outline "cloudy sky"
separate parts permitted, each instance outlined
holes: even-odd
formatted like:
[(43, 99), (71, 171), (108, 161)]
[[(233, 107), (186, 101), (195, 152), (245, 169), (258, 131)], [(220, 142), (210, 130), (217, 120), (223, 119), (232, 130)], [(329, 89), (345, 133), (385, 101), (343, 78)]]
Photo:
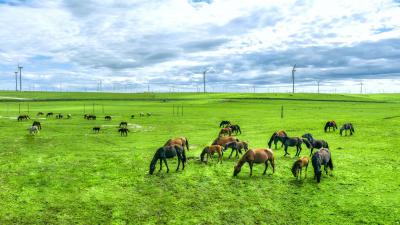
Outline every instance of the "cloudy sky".
[(319, 79), (322, 92), (360, 92), (362, 81), (365, 92), (400, 92), (400, 0), (250, 0), (92, 0), (0, 0), (0, 89), (10, 90), (15, 89), (14, 73), (19, 62), (23, 67), (23, 90), (68, 90), (72, 91), (83, 90), (96, 91), (101, 80), (104, 91), (146, 91), (149, 86), (152, 91), (195, 91), (202, 88), (202, 72), (207, 70), (208, 91), (291, 91), (291, 67), (297, 63), (296, 91), (316, 91), (316, 84)]

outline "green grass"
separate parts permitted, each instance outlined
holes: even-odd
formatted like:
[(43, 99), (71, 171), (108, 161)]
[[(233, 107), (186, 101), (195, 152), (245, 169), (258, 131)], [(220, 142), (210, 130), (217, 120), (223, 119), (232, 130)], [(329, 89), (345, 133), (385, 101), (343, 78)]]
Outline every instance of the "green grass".
[[(274, 224), (399, 224), (400, 180), (399, 140), (400, 110), (400, 94), (373, 95), (255, 94), (149, 94), (133, 94), (0, 92), (0, 96), (27, 98), (31, 101), (18, 102), (0, 97), (0, 224), (76, 224)], [(254, 165), (253, 177), (249, 177), (249, 169), (246, 164), (237, 178), (231, 177), (236, 160), (227, 158), (226, 153), (222, 164), (216, 164), (217, 159), (207, 164), (201, 164), (198, 159), (202, 148), (210, 143), (217, 135), (219, 121), (228, 119), (241, 125), (243, 132), (238, 138), (249, 142), (250, 147), (265, 147), (268, 139), (275, 130), (285, 129), (290, 136), (299, 136), (308, 132), (329, 142), (335, 167), (334, 176), (324, 176), (318, 185), (313, 179), (313, 171), (310, 165), (307, 180), (296, 181), (290, 171), (295, 150), (290, 148), (291, 157), (283, 157), (283, 149), (276, 150), (276, 172), (272, 175), (270, 170), (263, 176), (263, 165)], [(189, 161), (184, 171), (175, 172), (177, 160), (168, 160), (171, 171), (168, 175), (165, 169), (150, 176), (148, 172), (150, 161), (156, 149), (168, 139), (177, 136), (187, 136), (191, 149), (187, 153)], [(40, 119), (43, 129), (38, 136), (29, 136), (27, 129), (32, 122), (16, 122), (19, 103), (23, 114), (29, 106), (30, 114), (35, 120), (37, 111), (71, 113), (74, 117), (70, 120)], [(333, 119), (342, 124), (349, 121), (355, 125), (356, 133), (350, 137), (342, 137), (337, 133), (324, 133), (322, 128), (325, 122)], [(116, 125), (125, 120), (138, 126), (132, 127), (128, 137), (119, 137)], [(86, 112), (92, 112), (93, 102), (95, 114), (100, 118), (94, 122), (82, 119), (84, 104)], [(184, 116), (172, 116), (172, 107), (175, 103), (184, 105)], [(93, 134), (90, 129), (97, 124), (103, 126), (100, 134)], [(152, 112), (154, 116), (141, 118), (137, 116), (139, 112)], [(113, 115), (113, 121), (103, 121), (104, 115)], [(280, 105), (284, 106), (284, 119), (280, 118)], [(302, 155), (309, 155), (304, 145)], [(136, 119), (130, 119), (130, 114), (136, 114)]]

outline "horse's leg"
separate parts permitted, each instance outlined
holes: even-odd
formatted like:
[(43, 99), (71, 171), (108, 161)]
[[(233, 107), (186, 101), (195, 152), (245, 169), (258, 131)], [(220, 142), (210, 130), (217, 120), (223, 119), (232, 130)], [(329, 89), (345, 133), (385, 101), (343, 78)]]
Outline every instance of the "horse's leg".
[(230, 159), (233, 153), (234, 149), (232, 148), (231, 152), (228, 158), (229, 159)]
[(284, 156), (288, 155), (287, 148), (288, 150), (288, 145), (285, 145), (285, 150), (284, 148), (285, 153)]
[(308, 163), (305, 168), (305, 174), (304, 178), (306, 178), (307, 175)]
[(312, 155), (313, 151), (313, 147), (311, 147), (310, 152), (310, 157)]
[(160, 160), (160, 167), (159, 171), (163, 170), (162, 169), (162, 159), (158, 159)]
[(235, 151), (236, 151), (236, 155), (235, 158), (238, 159), (239, 158), (238, 151), (239, 153), (238, 148), (236, 148)]
[(169, 169), (166, 158), (163, 158), (163, 160), (167, 168), (167, 173), (169, 173)]
[(265, 168), (263, 174), (264, 175), (265, 175), (268, 167), (268, 160), (266, 160), (265, 163)]
[(250, 171), (250, 176), (252, 176), (252, 172), (253, 162), (249, 161), (251, 162), (247, 162), (249, 163)]
[(182, 159), (181, 153), (178, 153), (177, 155), (178, 161), (178, 165), (176, 171), (178, 171), (180, 166), (180, 163)]
[(298, 169), (300, 170), (300, 175), (299, 179), (301, 180), (302, 174), (302, 168)]

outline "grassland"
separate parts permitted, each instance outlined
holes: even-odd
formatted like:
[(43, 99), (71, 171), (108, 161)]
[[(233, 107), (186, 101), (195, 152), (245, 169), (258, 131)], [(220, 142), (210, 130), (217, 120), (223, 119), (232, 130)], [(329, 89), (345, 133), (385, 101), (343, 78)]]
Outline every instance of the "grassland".
[[(0, 224), (160, 224), (399, 224), (400, 181), (399, 177), (400, 161), (399, 155), (400, 95), (395, 94), (379, 95), (247, 94), (133, 94), (0, 92)], [(241, 125), (243, 132), (238, 138), (249, 142), (251, 147), (265, 147), (268, 139), (275, 130), (285, 129), (290, 136), (299, 136), (308, 132), (329, 142), (335, 167), (334, 176), (324, 176), (320, 184), (314, 182), (311, 166), (306, 180), (296, 181), (290, 173), (290, 168), (294, 160), (294, 149), (289, 150), (292, 157), (283, 157), (283, 149), (276, 150), (276, 172), (272, 176), (270, 170), (263, 176), (263, 166), (255, 165), (253, 172), (253, 177), (249, 177), (249, 169), (246, 164), (237, 178), (231, 177), (236, 160), (225, 157), (221, 165), (215, 161), (204, 165), (198, 161), (201, 150), (217, 136), (219, 121), (228, 119)], [(165, 168), (162, 172), (148, 175), (149, 163), (156, 149), (173, 136), (187, 136), (191, 149), (187, 153), (189, 159), (187, 167), (184, 171), (166, 173)], [(356, 133), (350, 137), (342, 137), (337, 133), (324, 133), (322, 129), (325, 121), (334, 119), (340, 124), (350, 121), (355, 125)], [(28, 107), (31, 117), (42, 122), (43, 129), (38, 136), (29, 136), (27, 129), (32, 121), (16, 122), (19, 104), (22, 113), (27, 113)], [(40, 119), (35, 116), (38, 111), (72, 113), (72, 120)], [(131, 131), (128, 137), (119, 137), (116, 125), (124, 120), (129, 122)], [(172, 108), (174, 104), (184, 105), (184, 116), (172, 116)], [(84, 110), (91, 113), (93, 109), (99, 119), (95, 121), (83, 120)], [(130, 115), (141, 112), (152, 112), (154, 116), (130, 119)], [(101, 134), (93, 134), (90, 129), (96, 125), (102, 126)], [(113, 121), (103, 121), (103, 115), (113, 115)], [(176, 168), (176, 160), (169, 160), (170, 168)], [(280, 119), (280, 108), (284, 105), (284, 118)], [(310, 151), (306, 150), (300, 155), (308, 155)], [(23, 102), (13, 98), (24, 98)]]

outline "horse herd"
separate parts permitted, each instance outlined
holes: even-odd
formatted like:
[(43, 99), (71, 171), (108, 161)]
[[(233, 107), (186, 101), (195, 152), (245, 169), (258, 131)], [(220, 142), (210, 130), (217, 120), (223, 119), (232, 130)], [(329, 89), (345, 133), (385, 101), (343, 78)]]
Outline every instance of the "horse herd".
[[(241, 133), (240, 126), (231, 124), (229, 121), (223, 121), (219, 124), (221, 129), (217, 137), (210, 146), (205, 146), (200, 155), (200, 162), (208, 162), (209, 157), (212, 159), (214, 154), (218, 154), (218, 159), (217, 163), (222, 163), (223, 153), (231, 148), (230, 158), (235, 151), (236, 153), (236, 158), (239, 158), (239, 154), (243, 154), (234, 167), (233, 175), (236, 176), (240, 173), (242, 166), (247, 162), (250, 168), (250, 176), (252, 176), (253, 164), (264, 164), (265, 166), (263, 173), (265, 175), (269, 164), (271, 165), (273, 174), (275, 171), (275, 160), (273, 150), (270, 148), (273, 142), (276, 150), (279, 141), (284, 147), (284, 156), (289, 155), (288, 151), (288, 147), (296, 147), (296, 152), (295, 156), (299, 157), (302, 149), (301, 146), (303, 142), (310, 151), (311, 161), (314, 171), (314, 178), (319, 184), (322, 174), (322, 167), (328, 176), (328, 167), (332, 175), (333, 167), (332, 159), (328, 144), (325, 140), (314, 139), (310, 133), (306, 133), (301, 137), (289, 137), (284, 130), (280, 130), (273, 133), (268, 143), (268, 148), (261, 148), (249, 149), (246, 141), (241, 141), (235, 136), (231, 136), (232, 132), (236, 134)], [(160, 163), (160, 172), (162, 169), (162, 163), (164, 162), (168, 174), (169, 170), (167, 162), (167, 158), (172, 158), (177, 156), (178, 160), (178, 166), (175, 171), (178, 171), (182, 162), (182, 170), (184, 170), (186, 161), (186, 150), (190, 151), (187, 137), (178, 137), (173, 139), (169, 139), (162, 147), (158, 148), (152, 160), (151, 160), (149, 173), (153, 174), (158, 160)], [(297, 179), (301, 179), (303, 167), (305, 170), (305, 179), (310, 159), (310, 156), (304, 156), (297, 159), (293, 164), (291, 171), (293, 175)], [(345, 130), (345, 136), (349, 130), (351, 136), (354, 132), (354, 126), (350, 123), (345, 123), (340, 130), (340, 136)], [(332, 127), (334, 132), (338, 127), (335, 121), (328, 121), (324, 128), (324, 132), (329, 132)], [(318, 149), (314, 154), (313, 149)], [(207, 155), (207, 160), (204, 159)]]
[[(29, 134), (34, 135), (38, 134), (39, 132), (42, 128), (41, 123), (38, 121), (34, 121), (31, 127), (28, 128)], [(119, 124), (118, 128), (118, 132), (119, 132), (121, 136), (127, 136), (129, 131), (128, 126), (128, 122), (124, 121), (123, 121)], [(29, 120), (31, 119), (29, 115), (24, 114), (18, 116), (17, 119), (18, 122), (23, 121)], [(84, 113), (83, 118), (87, 120), (96, 120), (97, 116), (93, 114), (85, 114)], [(96, 126), (92, 128), (93, 133), (99, 133), (101, 129), (101, 127), (100, 126)], [(145, 115), (149, 116), (153, 115), (150, 112), (146, 113), (146, 114), (142, 112), (138, 114), (140, 117), (144, 117)], [(58, 119), (63, 119), (64, 115), (60, 113), (56, 113), (55, 118)], [(53, 117), (55, 113), (51, 112), (46, 113), (46, 118)], [(105, 115), (104, 120), (109, 121), (113, 120), (111, 119), (113, 118), (109, 115)], [(37, 116), (44, 116), (44, 112), (39, 112), (38, 111)], [(71, 119), (72, 115), (67, 113), (66, 118), (67, 119)], [(133, 113), (130, 118), (132, 119), (136, 116)]]

